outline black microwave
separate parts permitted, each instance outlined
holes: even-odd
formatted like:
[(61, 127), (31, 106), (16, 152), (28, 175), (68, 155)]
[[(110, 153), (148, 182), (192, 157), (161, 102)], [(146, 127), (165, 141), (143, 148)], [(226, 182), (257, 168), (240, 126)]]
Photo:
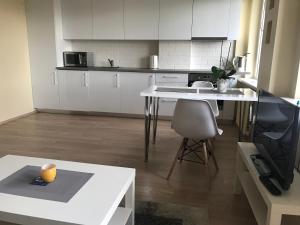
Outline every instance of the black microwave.
[(84, 67), (93, 66), (93, 54), (90, 52), (73, 52), (67, 51), (69, 52), (63, 52), (63, 56), (64, 66), (67, 67)]

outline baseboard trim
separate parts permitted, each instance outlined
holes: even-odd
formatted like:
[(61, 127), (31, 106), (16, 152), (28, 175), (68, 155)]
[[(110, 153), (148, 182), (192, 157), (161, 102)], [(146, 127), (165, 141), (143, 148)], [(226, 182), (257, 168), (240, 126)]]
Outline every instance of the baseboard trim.
[[(46, 109), (37, 109), (37, 112), (46, 113), (58, 114), (73, 115), (78, 115), (97, 116), (103, 116), (112, 117), (131, 118), (135, 118), (140, 119), (144, 118), (144, 115), (142, 114), (137, 114), (119, 113), (112, 113), (100, 112), (84, 111), (80, 111), (64, 110)], [(172, 117), (170, 116), (159, 116), (159, 119), (164, 120), (172, 120)]]
[(0, 126), (13, 121), (26, 117), (36, 113), (37, 111), (38, 110), (33, 110), (33, 111), (20, 115), (9, 119), (1, 122), (0, 120)]
[[(134, 118), (141, 119), (145, 117), (143, 114), (138, 114), (118, 113), (109, 113), (101, 112), (81, 111), (64, 110), (48, 109), (37, 109), (37, 112), (46, 113), (58, 114), (73, 115), (78, 115), (97, 116), (117, 117), (126, 118)], [(233, 124), (233, 121), (231, 120), (217, 119), (218, 123), (225, 125), (229, 125)], [(171, 116), (161, 116), (161, 115), (157, 118), (160, 120), (162, 120), (171, 121), (173, 117)]]

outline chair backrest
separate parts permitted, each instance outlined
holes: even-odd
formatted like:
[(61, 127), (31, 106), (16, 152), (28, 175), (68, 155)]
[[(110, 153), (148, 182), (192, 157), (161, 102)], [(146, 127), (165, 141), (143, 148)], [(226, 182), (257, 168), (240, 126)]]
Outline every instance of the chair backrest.
[(194, 139), (207, 139), (215, 137), (218, 133), (218, 129), (215, 117), (213, 113), (212, 109), (210, 105), (207, 101), (203, 100), (191, 100), (179, 99), (177, 102), (174, 113), (172, 125), (173, 129), (179, 134), (184, 137)]
[(203, 87), (209, 88), (213, 88), (214, 87), (212, 83), (208, 81), (195, 81), (194, 83), (193, 81), (192, 87), (202, 87), (205, 88)]

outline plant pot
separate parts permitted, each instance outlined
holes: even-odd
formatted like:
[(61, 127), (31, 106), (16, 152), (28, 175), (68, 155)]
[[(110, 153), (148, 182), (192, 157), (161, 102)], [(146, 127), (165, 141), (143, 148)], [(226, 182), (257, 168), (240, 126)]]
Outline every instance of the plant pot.
[(217, 88), (218, 92), (222, 93), (226, 93), (227, 91), (228, 85), (227, 80), (223, 79), (219, 79), (217, 82)]

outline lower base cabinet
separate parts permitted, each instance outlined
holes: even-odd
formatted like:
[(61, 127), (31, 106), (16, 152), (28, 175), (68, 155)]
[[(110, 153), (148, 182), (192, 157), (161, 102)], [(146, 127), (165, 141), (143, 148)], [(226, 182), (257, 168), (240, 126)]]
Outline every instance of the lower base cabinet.
[(83, 71), (70, 71), (64, 70), (66, 71), (58, 71), (59, 92), (60, 100), (60, 109), (66, 110), (77, 111), (89, 111), (88, 102), (89, 93), (88, 82), (88, 76), (87, 72)]
[(120, 113), (120, 74), (115, 72), (96, 71), (92, 71), (88, 73), (89, 81), (89, 99), (88, 97), (89, 110), (95, 112)]
[[(140, 96), (141, 91), (152, 85), (165, 86), (176, 86), (183, 87), (187, 86), (187, 75), (173, 75), (163, 74), (157, 75), (149, 73), (116, 72), (104, 71), (83, 71), (59, 70), (53, 76), (53, 82), (47, 81), (53, 90), (57, 90), (56, 94), (51, 95), (47, 93), (43, 96), (41, 90), (37, 93), (39, 85), (33, 87), (34, 100), (39, 103), (37, 108), (44, 109), (57, 109), (75, 111), (102, 112), (107, 113), (140, 114), (144, 114), (145, 98)], [(159, 116), (173, 116), (177, 100), (175, 99), (161, 98), (159, 105)], [(219, 119), (232, 120), (234, 116), (235, 103), (226, 101), (220, 113)], [(45, 87), (45, 85), (40, 85), (40, 87)], [(55, 94), (55, 91), (50, 92)], [(48, 104), (41, 104), (44, 102)]]
[(144, 98), (139, 95), (141, 91), (154, 84), (154, 80), (155, 78), (153, 74), (145, 73), (130, 73), (124, 72), (120, 73), (116, 72), (98, 71), (84, 71), (58, 70), (58, 82), (60, 102), (59, 109), (65, 110), (76, 111), (104, 112), (111, 113), (142, 114), (144, 113)]
[(140, 94), (141, 91), (154, 84), (154, 75), (152, 74), (136, 73), (122, 73), (120, 77), (121, 101), (120, 100), (121, 108), (121, 113), (132, 114), (144, 114), (144, 107), (145, 101), (144, 97), (141, 97)]
[[(159, 105), (159, 116), (173, 116), (175, 108), (177, 101), (176, 99), (168, 98), (160, 98)], [(187, 87), (188, 83), (187, 81), (185, 82), (173, 82), (175, 83), (169, 82), (157, 82), (156, 85), (159, 86), (174, 86), (183, 87)], [(187, 75), (186, 76), (187, 78)]]

